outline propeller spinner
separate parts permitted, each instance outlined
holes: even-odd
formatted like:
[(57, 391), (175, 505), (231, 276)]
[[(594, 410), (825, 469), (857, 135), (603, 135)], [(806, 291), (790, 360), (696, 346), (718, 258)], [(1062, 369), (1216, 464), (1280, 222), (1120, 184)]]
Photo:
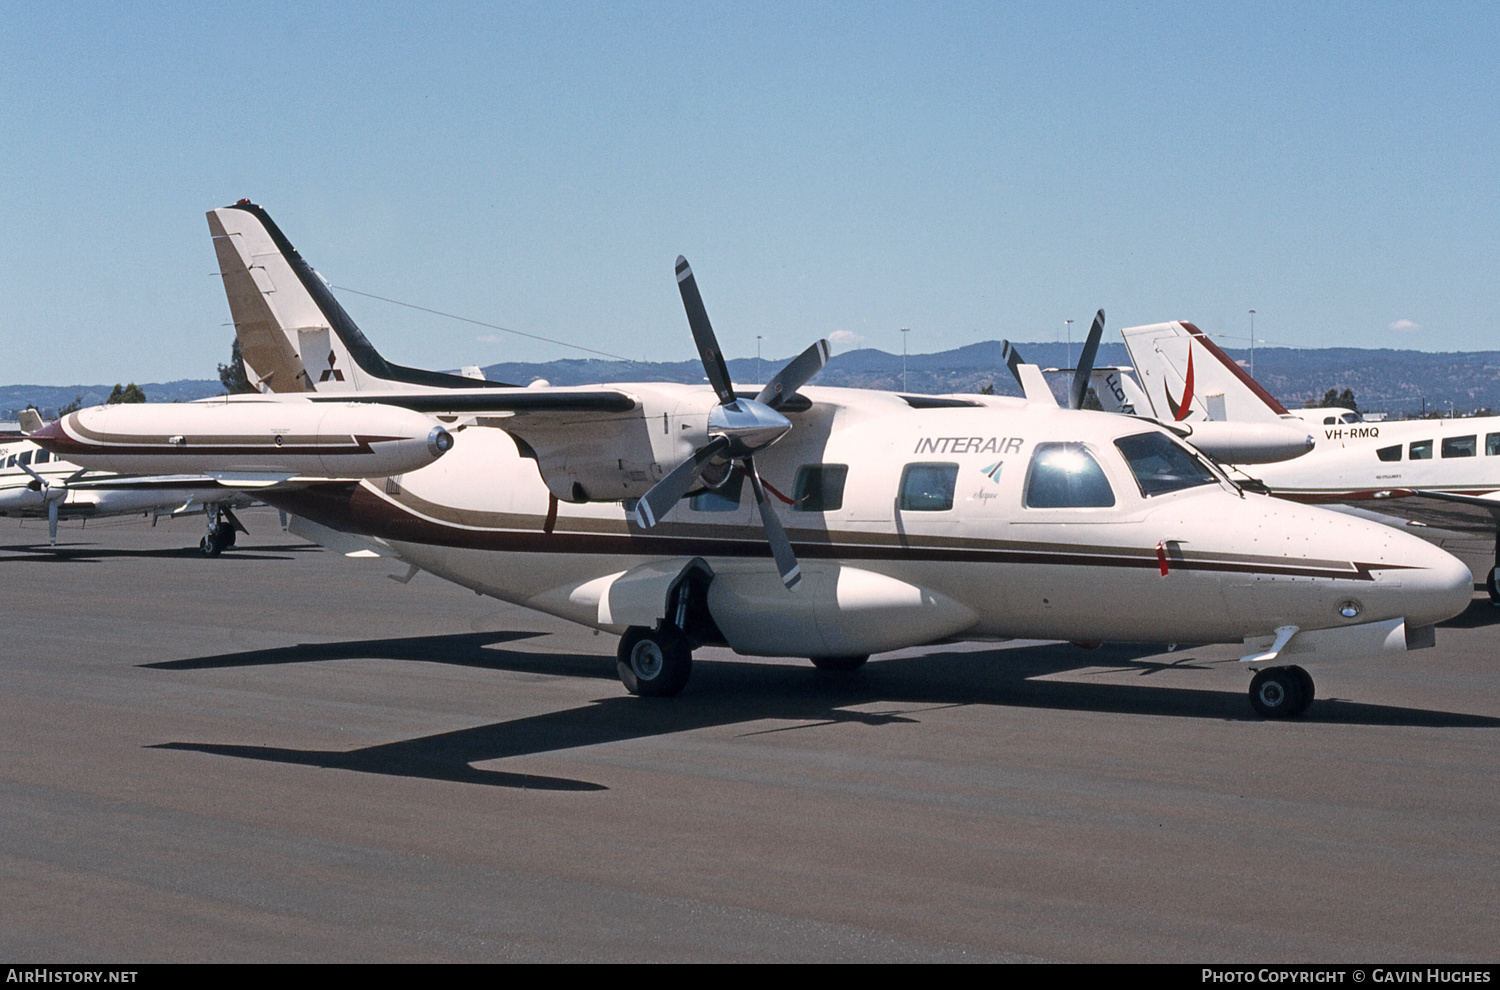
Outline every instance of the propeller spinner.
[(777, 409), (829, 361), (828, 341), (820, 339), (779, 371), (754, 399), (737, 396), (688, 262), (680, 255), (676, 262), (677, 278), (689, 324), (709, 381), (720, 401), (709, 414), (708, 429), (711, 440), (654, 486), (636, 503), (635, 521), (645, 529), (654, 526), (701, 478), (717, 485), (727, 478), (731, 463), (737, 461), (750, 480), (770, 547), (783, 583), (790, 591), (800, 583), (800, 570), (793, 548), (769, 501), (754, 464), (753, 454), (773, 444), (791, 430), (791, 423)]

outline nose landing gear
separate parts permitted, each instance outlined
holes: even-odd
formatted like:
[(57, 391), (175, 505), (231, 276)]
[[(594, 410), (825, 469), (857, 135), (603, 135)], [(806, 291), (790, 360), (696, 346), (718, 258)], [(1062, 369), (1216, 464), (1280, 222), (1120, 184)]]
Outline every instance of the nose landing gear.
[(209, 506), (206, 511), (207, 531), (199, 545), (200, 551), (206, 556), (212, 557), (218, 555), (224, 550), (234, 548), (236, 541), (236, 532), (248, 532), (227, 506)]
[(1287, 718), (1302, 714), (1311, 704), (1315, 696), (1315, 689), (1312, 677), (1300, 666), (1269, 667), (1258, 671), (1252, 680), (1249, 691), (1251, 704), (1257, 713), (1266, 718)]

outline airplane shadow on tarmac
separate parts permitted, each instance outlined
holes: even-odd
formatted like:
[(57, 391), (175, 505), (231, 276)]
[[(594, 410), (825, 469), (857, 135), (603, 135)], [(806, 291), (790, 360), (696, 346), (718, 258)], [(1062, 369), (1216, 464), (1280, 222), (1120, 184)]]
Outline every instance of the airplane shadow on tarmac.
[(226, 550), (213, 558), (206, 557), (196, 545), (162, 549), (123, 549), (90, 544), (70, 544), (51, 546), (44, 542), (0, 546), (0, 560), (21, 560), (41, 563), (70, 564), (98, 563), (111, 559), (196, 559), (217, 564), (241, 560), (247, 561), (290, 560), (296, 554), (322, 552), (322, 548), (314, 544), (257, 545), (252, 548)]
[[(873, 661), (853, 674), (836, 674), (790, 664), (700, 658), (685, 691), (675, 699), (642, 699), (621, 694), (570, 709), (342, 752), (172, 741), (151, 747), (317, 767), (505, 787), (587, 791), (607, 788), (585, 781), (476, 768), (477, 763), (729, 725), (781, 721), (791, 724), (775, 731), (848, 723), (879, 727), (920, 721), (923, 710), (964, 704), (1244, 721), (1255, 721), (1244, 692), (1041, 679), (1048, 675), (1088, 668), (1137, 674), (1142, 680), (1166, 670), (1208, 670), (1224, 661), (1197, 661), (1188, 647), (1163, 662), (1161, 645), (1110, 645), (1086, 652), (1068, 644), (1038, 644), (993, 651), (955, 650)], [(447, 636), (307, 645), (146, 664), (160, 670), (208, 669), (374, 657), (615, 681), (613, 656), (529, 653), (496, 646), (542, 634), (527, 632), (489, 632)], [(1296, 722), (1439, 727), (1500, 727), (1500, 719), (1321, 698)], [(877, 712), (852, 709), (873, 705), (884, 706)], [(1467, 612), (1450, 623), (1463, 626)]]

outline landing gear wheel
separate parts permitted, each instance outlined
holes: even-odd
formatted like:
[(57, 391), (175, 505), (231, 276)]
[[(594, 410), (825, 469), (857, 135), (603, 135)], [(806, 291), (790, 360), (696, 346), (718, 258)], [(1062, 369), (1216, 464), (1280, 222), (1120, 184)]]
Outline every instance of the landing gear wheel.
[(1293, 716), (1303, 714), (1310, 706), (1315, 698), (1315, 686), (1312, 678), (1301, 666), (1291, 666), (1286, 668), (1287, 672), (1297, 679), (1300, 698), (1291, 713)]
[(1302, 678), (1307, 676), (1303, 671), (1300, 678), (1297, 672), (1301, 668), (1285, 667), (1276, 667), (1260, 670), (1252, 680), (1249, 693), (1252, 706), (1260, 716), (1268, 718), (1288, 718), (1306, 709)]
[(221, 550), (234, 548), (236, 544), (236, 530), (232, 525), (226, 522), (219, 522), (214, 529), (214, 537), (218, 543)]
[(1486, 586), (1490, 599), (1493, 604), (1500, 604), (1500, 565), (1491, 568), (1488, 574), (1486, 582)]
[(859, 670), (868, 660), (868, 655), (858, 655), (854, 656), (818, 656), (809, 659), (818, 670), (843, 673)]
[(691, 670), (691, 648), (681, 632), (669, 626), (654, 630), (633, 625), (621, 638), (617, 653), (617, 669), (621, 681), (629, 693), (644, 697), (671, 697), (677, 695), (687, 683)]

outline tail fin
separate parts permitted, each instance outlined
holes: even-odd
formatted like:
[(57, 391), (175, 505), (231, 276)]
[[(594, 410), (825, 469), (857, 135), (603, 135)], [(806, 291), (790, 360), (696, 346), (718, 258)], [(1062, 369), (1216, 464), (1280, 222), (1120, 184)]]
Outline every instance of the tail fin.
[(301, 257), (262, 208), (244, 199), (233, 206), (208, 211), (207, 218), (247, 374), (262, 388), (277, 392), (385, 391), (416, 388), (469, 388), (502, 385), (474, 378), (402, 367), (385, 361), (333, 296), (327, 284)]
[(1090, 382), (1103, 410), (1131, 415), (1145, 415), (1153, 411), (1149, 400), (1135, 380), (1127, 372), (1134, 370), (1127, 367), (1093, 367)]
[(1273, 422), (1289, 415), (1284, 407), (1193, 324), (1178, 321), (1124, 329), (1122, 337), (1156, 418), (1166, 422), (1234, 421), (1243, 422)]

